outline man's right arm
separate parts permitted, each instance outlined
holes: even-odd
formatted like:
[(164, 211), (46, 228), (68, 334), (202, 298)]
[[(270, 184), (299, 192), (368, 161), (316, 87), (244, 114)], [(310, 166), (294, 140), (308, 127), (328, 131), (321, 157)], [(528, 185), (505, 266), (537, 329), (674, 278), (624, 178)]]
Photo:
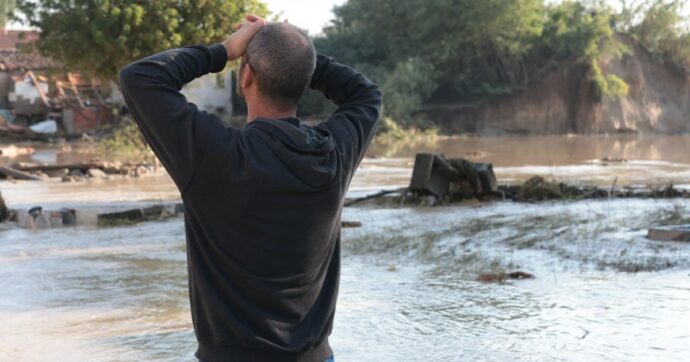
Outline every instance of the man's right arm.
[(382, 94), (378, 86), (369, 81), (364, 75), (347, 66), (338, 63), (331, 58), (318, 54), (316, 69), (311, 81), (310, 87), (321, 92), (339, 107), (324, 124), (334, 137), (342, 153), (347, 156), (351, 170), (355, 169), (361, 160), (372, 139), (380, 116), (382, 104)]

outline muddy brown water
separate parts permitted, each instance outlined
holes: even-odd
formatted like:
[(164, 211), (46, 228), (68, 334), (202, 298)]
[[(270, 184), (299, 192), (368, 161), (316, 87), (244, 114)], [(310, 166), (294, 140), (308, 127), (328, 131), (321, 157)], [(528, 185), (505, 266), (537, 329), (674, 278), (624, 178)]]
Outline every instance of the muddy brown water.
[[(535, 204), (496, 203), (483, 205), (467, 204), (436, 208), (346, 208), (342, 219), (362, 222), (364, 227), (343, 230), (343, 264), (340, 297), (331, 342), (339, 361), (446, 361), (639, 360), (672, 361), (685, 360), (690, 352), (690, 245), (646, 240), (646, 228), (658, 224), (690, 222), (690, 205), (684, 200), (615, 200)], [(189, 309), (182, 219), (116, 228), (79, 227), (51, 230), (26, 230), (0, 225), (0, 360), (32, 361), (191, 361), (196, 347)], [(617, 176), (632, 184), (670, 181), (690, 184), (684, 173), (690, 162), (689, 152), (677, 155), (690, 138), (677, 137), (646, 139), (610, 138), (596, 141), (589, 137), (532, 137), (522, 139), (512, 138), (447, 140), (426, 149), (459, 158), (470, 152), (496, 164), (498, 176), (518, 180), (540, 170), (553, 177), (573, 178), (584, 183), (604, 183)], [(137, 179), (121, 178), (77, 184), (53, 183), (0, 183), (0, 192), (16, 207), (73, 205), (85, 209), (175, 199), (179, 196), (165, 174)], [(352, 185), (354, 194), (406, 184), (413, 153), (402, 148), (395, 154), (365, 160)], [(476, 282), (478, 273), (523, 270), (535, 274), (536, 279), (498, 284)], [(607, 156), (628, 158), (628, 164), (604, 166), (593, 161)], [(547, 156), (569, 141), (568, 155)], [(506, 159), (515, 150), (530, 150)], [(369, 156), (380, 153), (375, 146)]]

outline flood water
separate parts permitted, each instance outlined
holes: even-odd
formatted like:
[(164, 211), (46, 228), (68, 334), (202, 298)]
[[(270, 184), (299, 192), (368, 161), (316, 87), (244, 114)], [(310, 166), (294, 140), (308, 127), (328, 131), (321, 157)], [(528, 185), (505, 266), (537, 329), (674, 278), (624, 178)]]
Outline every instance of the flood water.
[[(331, 343), (339, 361), (456, 361), (631, 360), (684, 361), (690, 353), (690, 243), (649, 241), (645, 237), (648, 227), (660, 224), (690, 223), (690, 205), (684, 200), (607, 200), (535, 204), (493, 203), (479, 205), (472, 203), (433, 208), (408, 208), (373, 206), (346, 208), (342, 219), (363, 222), (363, 228), (343, 229), (343, 263), (340, 295)], [(0, 361), (191, 361), (196, 347), (188, 302), (183, 222), (179, 219), (114, 228), (80, 227), (30, 231), (3, 224), (0, 231)], [(495, 163), (499, 179), (521, 180), (535, 173), (587, 183), (607, 183), (610, 176), (631, 184), (662, 183), (689, 184), (690, 156), (683, 146), (690, 137), (664, 137), (649, 139), (575, 137), (531, 137), (527, 138), (455, 139), (420, 148), (456, 157), (481, 154), (480, 161)], [(117, 206), (161, 200), (176, 200), (178, 195), (166, 175), (65, 184), (54, 181), (35, 183), (0, 183), (0, 190), (13, 207), (74, 205), (80, 208)], [(407, 184), (413, 153), (403, 147), (393, 152), (374, 147), (354, 180), (352, 194)], [(487, 284), (475, 281), (479, 273), (517, 270), (533, 273), (536, 279)], [(604, 166), (595, 161), (607, 156), (628, 159), (628, 163)]]

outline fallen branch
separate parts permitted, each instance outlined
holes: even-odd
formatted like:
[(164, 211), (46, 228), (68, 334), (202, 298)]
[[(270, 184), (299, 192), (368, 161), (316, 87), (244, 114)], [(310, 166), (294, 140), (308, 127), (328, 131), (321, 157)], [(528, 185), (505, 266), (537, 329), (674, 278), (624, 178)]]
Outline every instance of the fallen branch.
[(581, 327), (578, 327), (586, 333), (584, 335), (579, 338), (582, 339), (582, 340), (586, 338), (590, 332), (587, 330)]
[(347, 207), (365, 201), (382, 197), (388, 195), (396, 193), (399, 193), (407, 189), (405, 188), (400, 188), (402, 189), (388, 190), (380, 191), (380, 192), (363, 197), (359, 198), (353, 199), (347, 202), (345, 202), (344, 206)]
[(10, 177), (17, 180), (22, 180), (37, 181), (42, 180), (38, 177), (30, 174), (19, 170), (7, 167), (0, 167), (0, 175), (2, 175), (6, 178)]

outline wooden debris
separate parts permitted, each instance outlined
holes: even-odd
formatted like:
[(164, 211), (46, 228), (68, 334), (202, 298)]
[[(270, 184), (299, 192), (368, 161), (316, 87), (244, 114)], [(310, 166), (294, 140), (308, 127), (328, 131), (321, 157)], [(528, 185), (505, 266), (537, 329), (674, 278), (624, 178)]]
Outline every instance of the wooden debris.
[(488, 283), (495, 282), (504, 282), (507, 280), (514, 280), (533, 279), (534, 275), (533, 274), (521, 271), (514, 272), (508, 273), (503, 272), (497, 273), (483, 273), (478, 275), (477, 281)]
[(353, 221), (342, 221), (342, 228), (357, 228), (362, 227), (362, 223), (361, 222)]
[(41, 180), (41, 178), (32, 174), (15, 169), (8, 167), (0, 167), (0, 178), (10, 178), (18, 180), (22, 180), (35, 181)]
[(361, 202), (386, 196), (391, 194), (400, 193), (406, 190), (405, 188), (401, 188), (403, 189), (388, 190), (384, 190), (374, 194), (369, 195), (364, 197), (347, 200), (344, 204), (345, 207), (351, 206)]

